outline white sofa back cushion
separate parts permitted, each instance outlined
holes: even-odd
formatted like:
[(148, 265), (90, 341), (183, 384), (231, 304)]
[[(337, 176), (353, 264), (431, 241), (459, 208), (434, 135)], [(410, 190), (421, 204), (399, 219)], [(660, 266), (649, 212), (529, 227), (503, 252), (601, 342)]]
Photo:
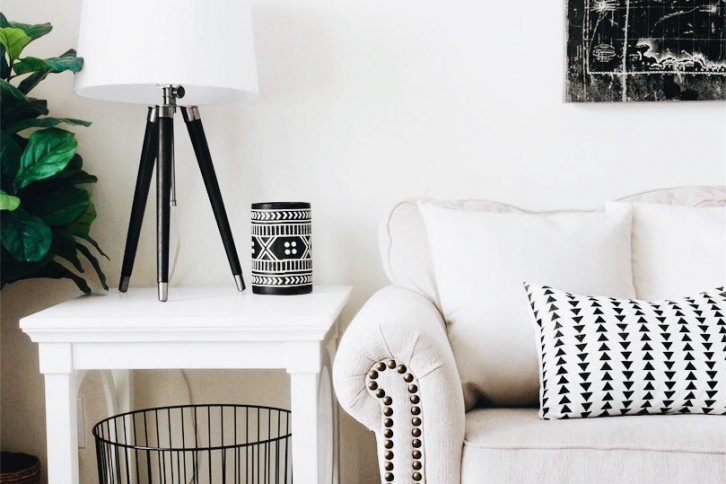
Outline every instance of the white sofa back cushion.
[(630, 213), (568, 213), (539, 215), (512, 213), (472, 212), (440, 207), (435, 204), (423, 202), (418, 205), (424, 218), (442, 310), (449, 327), (449, 337), (463, 386), (465, 403), (469, 409), (480, 400), (495, 406), (536, 405), (539, 386), (535, 331), (531, 324), (528, 304), (521, 285), (524, 280), (542, 280), (574, 292), (611, 295), (622, 298), (634, 298), (630, 260)]
[[(441, 305), (435, 280), (430, 247), (422, 215), (417, 205), (420, 200), (407, 200), (396, 205), (389, 213), (382, 223), (380, 233), (380, 249), (384, 269), (390, 281), (395, 285), (415, 291), (430, 299), (441, 310)], [(697, 186), (655, 190), (622, 198), (621, 201), (637, 203), (655, 203), (704, 207), (721, 205), (726, 198), (726, 186)], [(489, 201), (471, 200), (469, 201), (429, 201), (435, 205), (469, 212), (515, 213), (530, 213), (524, 210), (508, 205)], [(522, 400), (536, 399), (536, 384), (535, 394)], [(480, 278), (484, 279), (488, 276), (481, 273)], [(505, 360), (500, 364), (507, 365)]]
[(698, 207), (645, 203), (606, 202), (607, 212), (631, 212), (633, 219), (633, 232), (632, 247), (634, 284), (638, 298), (647, 300), (670, 299), (686, 294), (691, 294), (708, 287), (718, 287), (726, 285), (726, 198), (721, 207), (713, 207), (708, 204)]
[[(423, 219), (417, 205), (418, 201), (430, 201), (440, 206), (475, 212), (482, 211), (498, 213), (531, 213), (525, 210), (506, 204), (483, 200), (447, 201), (435, 201), (424, 199), (411, 199), (400, 202), (392, 208), (382, 222), (379, 232), (379, 247), (385, 272), (392, 284), (416, 291), (427, 297), (440, 307), (431, 258), (431, 254)], [(726, 197), (726, 186), (689, 186), (683, 187), (659, 189), (623, 197), (618, 201), (637, 203), (654, 203), (703, 207), (720, 205)]]

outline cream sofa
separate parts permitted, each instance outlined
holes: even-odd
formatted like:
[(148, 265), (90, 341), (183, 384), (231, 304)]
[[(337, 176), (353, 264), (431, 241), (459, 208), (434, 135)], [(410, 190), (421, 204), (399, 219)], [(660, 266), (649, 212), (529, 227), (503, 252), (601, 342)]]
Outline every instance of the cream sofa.
[[(334, 383), (339, 402), (348, 413), (376, 434), (381, 482), (446, 484), (453, 483), (566, 483), (717, 484), (726, 482), (726, 417), (709, 415), (643, 416), (546, 421), (539, 419), (536, 408), (477, 408), (466, 413), (460, 379), (441, 313), (424, 224), (415, 200), (401, 203), (392, 210), (381, 229), (381, 250), (384, 267), (392, 285), (377, 292), (363, 307), (342, 337), (334, 367)], [(695, 206), (724, 205), (726, 187), (685, 187), (650, 192), (626, 197), (624, 201), (668, 203)], [(449, 202), (449, 206), (463, 210), (518, 211), (515, 207), (483, 201)]]

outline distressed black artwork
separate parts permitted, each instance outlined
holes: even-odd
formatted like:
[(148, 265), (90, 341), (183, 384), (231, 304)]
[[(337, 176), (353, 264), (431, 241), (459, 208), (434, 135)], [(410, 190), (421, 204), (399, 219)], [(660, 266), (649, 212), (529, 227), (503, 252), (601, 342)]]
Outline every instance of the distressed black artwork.
[(690, 100), (726, 100), (726, 0), (568, 0), (567, 17), (568, 30), (566, 100), (572, 102), (616, 102)]

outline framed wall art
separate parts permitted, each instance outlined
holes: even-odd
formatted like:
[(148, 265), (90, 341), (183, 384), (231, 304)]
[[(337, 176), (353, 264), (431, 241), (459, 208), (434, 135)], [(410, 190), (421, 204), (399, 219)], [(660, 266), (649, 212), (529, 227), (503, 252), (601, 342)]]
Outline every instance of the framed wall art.
[(566, 100), (570, 102), (624, 102), (690, 100), (726, 100), (726, 0), (567, 0), (567, 61)]

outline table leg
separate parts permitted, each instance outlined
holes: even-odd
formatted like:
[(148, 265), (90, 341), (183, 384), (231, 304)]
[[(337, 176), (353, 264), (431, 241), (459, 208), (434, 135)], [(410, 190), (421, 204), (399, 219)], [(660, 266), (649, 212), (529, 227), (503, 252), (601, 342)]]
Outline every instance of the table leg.
[(49, 484), (79, 484), (79, 475), (78, 464), (76, 390), (72, 373), (45, 373), (45, 385), (47, 440), (47, 459)]
[(292, 446), (293, 476), (294, 482), (310, 484), (328, 484), (332, 476), (331, 470), (322, 457), (326, 454), (325, 448), (331, 439), (325, 435), (332, 430), (332, 421), (328, 412), (318, 412), (320, 397), (319, 373), (291, 373)]

